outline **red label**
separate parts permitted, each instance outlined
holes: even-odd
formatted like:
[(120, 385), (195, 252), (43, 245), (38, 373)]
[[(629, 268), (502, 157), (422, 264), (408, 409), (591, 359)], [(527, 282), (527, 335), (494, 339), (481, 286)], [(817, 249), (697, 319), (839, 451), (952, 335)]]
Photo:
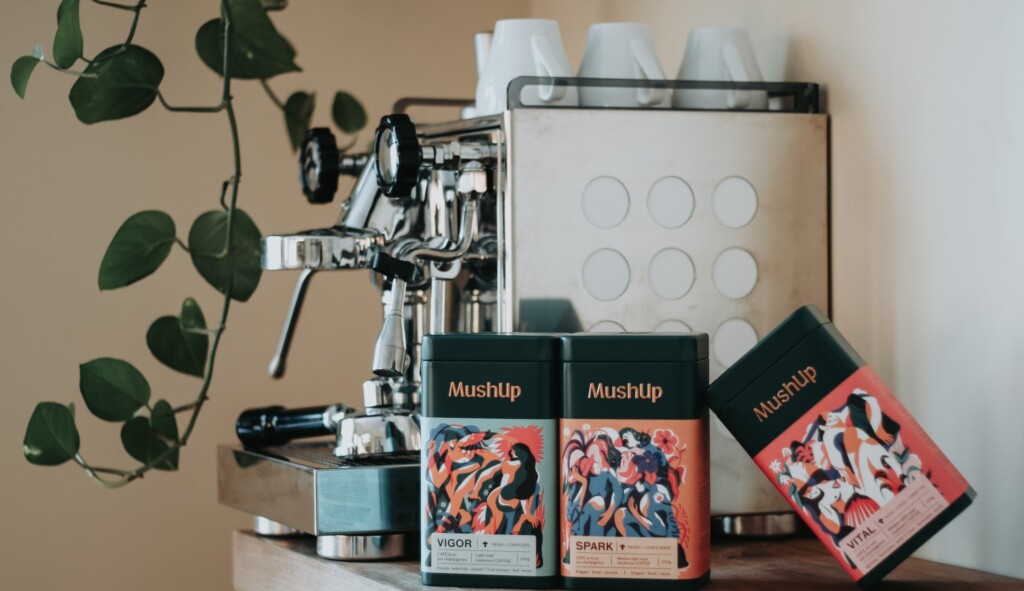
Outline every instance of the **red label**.
[(755, 461), (855, 581), (863, 577), (968, 490), (969, 485), (870, 367), (865, 366), (849, 377), (758, 454)]
[(707, 572), (710, 563), (708, 444), (708, 423), (706, 418), (691, 420), (649, 420), (561, 419), (561, 566), (563, 575), (575, 577), (693, 579)]

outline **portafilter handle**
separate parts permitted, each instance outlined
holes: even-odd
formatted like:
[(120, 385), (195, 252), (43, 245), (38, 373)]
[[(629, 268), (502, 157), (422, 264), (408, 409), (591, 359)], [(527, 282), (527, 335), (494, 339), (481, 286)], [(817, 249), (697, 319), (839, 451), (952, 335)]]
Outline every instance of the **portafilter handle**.
[(240, 441), (247, 447), (260, 447), (280, 445), (295, 439), (335, 434), (341, 420), (354, 412), (353, 408), (340, 403), (335, 405), (288, 409), (282, 406), (277, 406), (249, 409), (242, 412), (236, 423), (236, 433)]

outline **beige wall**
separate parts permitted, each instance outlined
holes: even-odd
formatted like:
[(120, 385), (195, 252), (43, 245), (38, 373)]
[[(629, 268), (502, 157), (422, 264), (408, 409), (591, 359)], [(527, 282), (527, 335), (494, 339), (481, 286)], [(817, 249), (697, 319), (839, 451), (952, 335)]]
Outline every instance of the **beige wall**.
[[(5, 73), (0, 96), (0, 302), (2, 401), (0, 417), (0, 524), (6, 534), (0, 542), (0, 589), (224, 589), (230, 586), (230, 532), (249, 523), (247, 517), (216, 504), (215, 445), (233, 440), (233, 420), (242, 408), (273, 403), (300, 405), (359, 400), (359, 385), (367, 376), (381, 309), (366, 272), (323, 274), (313, 282), (285, 379), (275, 383), (265, 375), (296, 275), (268, 272), (250, 303), (233, 306), (208, 406), (175, 474), (157, 473), (116, 492), (99, 489), (74, 467), (47, 469), (30, 466), (22, 457), (21, 442), (32, 409), (39, 400), (77, 401), (83, 455), (98, 464), (133, 465), (119, 444), (119, 427), (90, 418), (78, 392), (78, 364), (103, 355), (131, 360), (147, 375), (155, 394), (184, 404), (196, 395), (198, 380), (173, 373), (151, 358), (143, 338), (151, 320), (177, 311), (184, 296), (195, 296), (212, 322), (221, 298), (198, 277), (184, 253), (176, 250), (158, 274), (128, 289), (99, 293), (95, 273), (108, 241), (123, 220), (140, 209), (161, 208), (173, 215), (183, 237), (197, 214), (216, 207), (219, 183), (231, 174), (230, 144), (225, 117), (172, 114), (155, 107), (136, 119), (86, 126), (77, 123), (65, 97), (73, 79), (44, 68), (37, 69), (23, 102), (6, 85), (7, 64), (39, 44), (50, 47), (58, 2), (0, 2), (0, 57)], [(297, 89), (316, 89), (321, 104), (313, 122), (327, 125), (334, 90), (349, 89), (363, 100), (374, 123), (404, 95), (473, 97), (475, 80), (471, 33), (491, 28), (493, 20), (524, 13), (512, 2), (345, 2), (299, 1), (273, 18), (296, 46), (303, 71), (272, 82), (282, 97)], [(240, 202), (266, 234), (328, 225), (337, 218), (337, 205), (309, 206), (298, 189), (295, 156), (289, 151), (282, 118), (255, 83), (239, 83), (236, 92), (243, 145), (243, 181)], [(214, 104), (219, 98), (219, 80), (195, 56), (192, 36), (201, 23), (217, 14), (216, 0), (152, 3), (145, 9), (137, 40), (165, 59), (167, 99), (179, 104)], [(87, 53), (123, 40), (128, 22), (122, 13), (82, 3)]]
[[(977, 504), (925, 549), (925, 556), (1023, 577), (1024, 517), (1016, 491), (1024, 489), (1024, 431), (1017, 427), (1024, 410), (1018, 387), (1024, 380), (1024, 314), (1012, 303), (1024, 287), (1024, 234), (1015, 227), (1024, 216), (1024, 114), (1024, 72), (1017, 62), (1024, 53), (1024, 7), (1018, 3), (749, 1), (371, 2), (298, 1), (274, 19), (296, 45), (304, 71), (273, 82), (279, 93), (316, 88), (322, 104), (314, 122), (324, 124), (334, 89), (347, 88), (364, 100), (374, 121), (400, 96), (473, 96), (474, 75), (470, 36), (499, 18), (531, 14), (559, 19), (571, 62), (578, 65), (589, 22), (631, 20), (653, 23), (662, 64), (670, 74), (679, 66), (687, 29), (716, 23), (749, 27), (768, 76), (826, 83), (832, 122), (836, 321), (981, 492)], [(156, 473), (118, 492), (98, 489), (74, 468), (42, 469), (24, 462), (19, 446), (30, 411), (38, 400), (78, 401), (84, 455), (100, 464), (130, 464), (118, 441), (117, 427), (88, 418), (77, 391), (77, 364), (106, 354), (132, 360), (148, 376), (156, 395), (180, 402), (193, 398), (198, 382), (162, 368), (144, 349), (144, 332), (154, 317), (174, 312), (187, 294), (197, 297), (211, 319), (220, 298), (195, 275), (185, 255), (176, 251), (160, 273), (132, 288), (100, 294), (95, 287), (97, 264), (122, 219), (138, 210), (161, 207), (173, 215), (183, 235), (197, 213), (214, 207), (218, 183), (230, 173), (229, 145), (223, 117), (174, 115), (156, 108), (136, 119), (88, 127), (77, 124), (65, 98), (71, 79), (40, 67), (23, 102), (7, 89), (0, 91), (0, 272), (3, 395), (0, 502), (4, 540), (0, 545), (0, 581), (4, 588), (201, 589), (229, 587), (229, 532), (248, 523), (244, 515), (216, 505), (214, 446), (232, 439), (232, 420), (243, 407), (272, 403), (303, 404), (356, 400), (378, 325), (378, 305), (365, 273), (320, 275), (313, 284), (285, 380), (276, 383), (264, 376), (295, 275), (267, 273), (251, 302), (233, 308), (209, 405), (176, 474)], [(296, 187), (294, 156), (288, 151), (280, 117), (251, 82), (236, 89), (245, 156), (241, 203), (266, 233), (320, 226), (333, 220), (336, 206), (308, 207)], [(193, 55), (192, 32), (215, 13), (215, 1), (153, 4), (146, 9), (138, 41), (165, 58), (167, 96), (176, 103), (214, 103), (219, 82)], [(5, 63), (52, 40), (56, 1), (0, 4), (0, 62)], [(84, 7), (87, 52), (117, 42), (127, 24), (123, 14)]]
[(767, 2), (610, 2), (612, 19), (651, 22), (664, 68), (673, 74), (681, 62), (687, 29), (733, 23), (748, 28), (769, 78), (825, 83), (831, 120), (834, 304), (836, 324), (893, 389), (980, 493), (976, 504), (925, 547), (919, 555), (937, 560), (1024, 577), (1024, 507), (1018, 492), (1024, 489), (1024, 431), (1017, 426), (1024, 414), (1024, 399), (1020, 396), (1024, 367), (1024, 313), (1016, 302), (1024, 289), (1024, 234), (1016, 227), (1024, 217), (1024, 73), (1020, 60), (1024, 53), (1024, 4), (1016, 2), (775, 1)]

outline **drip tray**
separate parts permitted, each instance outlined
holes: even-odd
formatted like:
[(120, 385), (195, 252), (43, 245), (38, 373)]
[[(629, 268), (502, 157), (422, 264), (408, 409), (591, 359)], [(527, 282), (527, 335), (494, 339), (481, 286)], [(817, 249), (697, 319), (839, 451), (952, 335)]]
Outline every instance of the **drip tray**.
[(339, 535), (362, 535), (416, 531), (419, 527), (419, 454), (406, 454), (364, 458), (337, 458), (332, 454), (336, 443), (333, 439), (320, 442), (305, 442), (255, 450), (233, 445), (218, 446), (218, 499), (220, 503), (316, 536)]

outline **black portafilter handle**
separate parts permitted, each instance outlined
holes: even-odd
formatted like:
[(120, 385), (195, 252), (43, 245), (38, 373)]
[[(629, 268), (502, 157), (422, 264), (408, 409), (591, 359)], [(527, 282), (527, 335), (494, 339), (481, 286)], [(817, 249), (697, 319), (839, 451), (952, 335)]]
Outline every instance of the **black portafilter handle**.
[(329, 419), (325, 421), (325, 415), (333, 408), (345, 408), (342, 404), (292, 409), (286, 409), (283, 405), (249, 409), (240, 414), (236, 423), (236, 433), (241, 443), (247, 447), (263, 447), (281, 445), (295, 439), (335, 434), (335, 426)]

